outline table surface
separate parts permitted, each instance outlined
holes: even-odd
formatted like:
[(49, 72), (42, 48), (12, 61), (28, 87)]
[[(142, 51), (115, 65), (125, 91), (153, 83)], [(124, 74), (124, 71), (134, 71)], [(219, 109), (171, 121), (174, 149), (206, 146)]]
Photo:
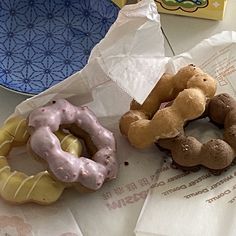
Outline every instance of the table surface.
[(186, 17), (173, 15), (161, 14), (161, 22), (164, 34), (168, 43), (166, 50), (166, 54), (169, 56), (173, 55), (177, 55), (186, 51), (187, 51), (204, 39), (223, 31), (236, 31), (236, 0), (228, 0), (225, 11), (225, 16), (222, 21), (218, 21), (195, 18), (190, 17)]

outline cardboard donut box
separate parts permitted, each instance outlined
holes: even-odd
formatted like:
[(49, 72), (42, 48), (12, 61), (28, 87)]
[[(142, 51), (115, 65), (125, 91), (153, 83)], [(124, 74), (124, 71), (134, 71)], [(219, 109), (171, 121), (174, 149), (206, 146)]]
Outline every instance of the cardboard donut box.
[[(157, 8), (160, 13), (164, 13), (171, 14), (186, 16), (202, 18), (207, 19), (217, 20), (221, 20), (223, 19), (227, 0), (155, 0), (156, 4), (157, 4)], [(115, 3), (120, 7), (124, 6), (125, 5), (127, 1), (125, 0), (114, 0)]]

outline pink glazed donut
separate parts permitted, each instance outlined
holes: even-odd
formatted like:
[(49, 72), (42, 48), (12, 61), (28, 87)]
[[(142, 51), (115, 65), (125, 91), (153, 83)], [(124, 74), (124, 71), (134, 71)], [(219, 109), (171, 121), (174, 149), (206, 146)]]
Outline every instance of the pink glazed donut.
[[(116, 178), (118, 170), (118, 164), (115, 156), (116, 150), (116, 143), (113, 134), (99, 123), (93, 112), (86, 107), (76, 107), (64, 99), (58, 99), (47, 106), (36, 109), (29, 115), (28, 120), (29, 131), (31, 135), (29, 144), (33, 152), (47, 162), (50, 170), (57, 179), (66, 183), (79, 183), (88, 188), (93, 190), (97, 190), (103, 185), (104, 181)], [(89, 134), (92, 141), (98, 150), (91, 159), (83, 157), (79, 158), (62, 150), (58, 138), (52, 133), (58, 130), (60, 125), (67, 125), (70, 124), (74, 124), (82, 129)]]

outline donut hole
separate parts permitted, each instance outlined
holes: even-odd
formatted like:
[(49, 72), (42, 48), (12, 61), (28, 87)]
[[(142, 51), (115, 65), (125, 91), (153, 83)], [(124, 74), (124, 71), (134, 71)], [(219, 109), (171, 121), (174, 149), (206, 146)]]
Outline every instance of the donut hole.
[(82, 151), (81, 156), (87, 158), (91, 159), (91, 158), (94, 153), (88, 146), (89, 145), (85, 143), (87, 142), (77, 133), (76, 134), (72, 132), (66, 128), (65, 127), (61, 127), (63, 132), (66, 134), (71, 134), (76, 136), (80, 142), (83, 148), (82, 147)]
[(24, 173), (28, 175), (34, 175), (38, 173), (47, 169), (47, 165), (40, 161), (38, 161), (28, 152), (26, 147), (24, 146), (19, 146), (21, 147), (16, 147), (12, 148), (10, 152), (7, 157), (7, 159), (12, 171), (19, 171)]
[(160, 104), (159, 110), (166, 108), (171, 106), (174, 101), (175, 100), (170, 100), (172, 101), (167, 101)]
[(81, 157), (82, 155), (83, 157), (91, 159), (92, 154), (88, 147), (87, 146), (85, 142), (82, 138), (79, 138), (77, 137), (81, 143), (83, 148), (82, 151)]
[(212, 139), (223, 139), (223, 129), (220, 127), (211, 122), (209, 118), (208, 117), (206, 118), (199, 119), (189, 122), (185, 127), (185, 135), (188, 136), (192, 136), (194, 137), (202, 143), (206, 143), (208, 141)]

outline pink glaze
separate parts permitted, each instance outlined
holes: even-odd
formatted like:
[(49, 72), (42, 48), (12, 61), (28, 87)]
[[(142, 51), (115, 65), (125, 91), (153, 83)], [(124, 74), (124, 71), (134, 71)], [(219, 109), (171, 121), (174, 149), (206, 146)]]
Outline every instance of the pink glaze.
[[(87, 188), (95, 190), (101, 187), (105, 180), (116, 178), (118, 167), (117, 161), (115, 157), (116, 145), (113, 134), (108, 130), (102, 127), (92, 111), (91, 111), (86, 107), (75, 107), (67, 101), (63, 99), (60, 99), (53, 102), (53, 104), (34, 110), (29, 116), (28, 124), (31, 132), (30, 145), (33, 151), (47, 162), (52, 173), (61, 181), (70, 183), (79, 182)], [(98, 150), (92, 158), (92, 160), (84, 157), (79, 158), (62, 150), (58, 138), (52, 133), (58, 130), (60, 125), (65, 124), (72, 124), (72, 123), (77, 125), (89, 134), (94, 144)]]

